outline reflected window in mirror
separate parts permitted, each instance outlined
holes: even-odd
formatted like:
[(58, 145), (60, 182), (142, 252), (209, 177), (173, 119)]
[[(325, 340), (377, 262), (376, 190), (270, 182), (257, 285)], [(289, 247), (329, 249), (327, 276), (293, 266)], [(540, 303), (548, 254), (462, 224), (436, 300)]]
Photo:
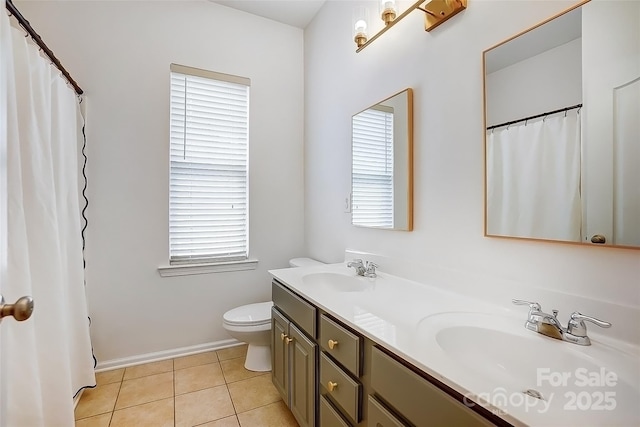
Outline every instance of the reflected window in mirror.
[(484, 52), (485, 76), (485, 117), (487, 128), (485, 139), (485, 205), (485, 235), (512, 237), (631, 247), (640, 247), (640, 124), (638, 119), (640, 112), (640, 2), (615, 1), (611, 2), (591, 1), (573, 8)]
[(353, 116), (352, 121), (352, 225), (375, 228), (402, 230), (412, 230), (412, 89), (407, 89), (372, 106)]

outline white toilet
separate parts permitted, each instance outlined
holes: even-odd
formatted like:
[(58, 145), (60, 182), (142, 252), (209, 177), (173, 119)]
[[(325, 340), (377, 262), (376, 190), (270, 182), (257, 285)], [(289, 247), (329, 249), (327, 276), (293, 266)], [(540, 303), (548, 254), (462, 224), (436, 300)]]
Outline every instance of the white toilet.
[[(271, 370), (271, 351), (270, 342), (271, 320), (271, 308), (274, 304), (270, 301), (245, 305), (227, 311), (223, 316), (223, 326), (228, 333), (237, 340), (248, 344), (248, 348), (244, 366), (247, 370), (260, 372)], [(321, 262), (307, 258), (295, 258), (289, 261), (290, 267), (299, 267), (317, 265), (321, 265)]]

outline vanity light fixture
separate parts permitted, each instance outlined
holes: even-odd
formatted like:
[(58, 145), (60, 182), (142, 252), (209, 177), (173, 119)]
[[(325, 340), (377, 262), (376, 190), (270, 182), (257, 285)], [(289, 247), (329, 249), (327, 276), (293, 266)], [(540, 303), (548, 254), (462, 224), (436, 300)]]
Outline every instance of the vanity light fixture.
[[(380, 0), (380, 5), (381, 17), (385, 24), (385, 26), (368, 40), (366, 34), (366, 20), (363, 20), (365, 30), (358, 33), (358, 26), (356, 23), (356, 31), (354, 39), (357, 45), (357, 52), (359, 52), (415, 9), (419, 9), (425, 13), (425, 30), (430, 31), (468, 7), (467, 6), (467, 0), (433, 0), (425, 2), (425, 0), (418, 0), (399, 15), (397, 15), (395, 0)], [(362, 34), (359, 38), (358, 34)]]
[(353, 16), (354, 40), (356, 44), (359, 48), (364, 45), (367, 41), (368, 9), (363, 7), (359, 7), (354, 10)]

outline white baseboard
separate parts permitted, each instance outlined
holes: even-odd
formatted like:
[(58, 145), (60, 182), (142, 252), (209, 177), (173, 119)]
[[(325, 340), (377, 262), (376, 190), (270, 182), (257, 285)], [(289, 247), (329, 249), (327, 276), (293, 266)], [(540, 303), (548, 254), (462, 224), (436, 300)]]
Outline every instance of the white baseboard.
[(94, 372), (98, 372), (128, 367), (141, 364), (169, 359), (222, 349), (242, 345), (245, 343), (232, 339), (173, 349), (116, 359), (104, 361), (99, 361)]

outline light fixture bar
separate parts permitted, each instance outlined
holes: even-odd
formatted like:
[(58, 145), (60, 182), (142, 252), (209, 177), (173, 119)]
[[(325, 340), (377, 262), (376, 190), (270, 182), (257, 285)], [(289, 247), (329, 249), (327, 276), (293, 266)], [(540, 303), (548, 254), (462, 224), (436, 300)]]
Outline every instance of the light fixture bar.
[(425, 30), (430, 31), (468, 7), (467, 6), (467, 0), (433, 0), (426, 2), (423, 0), (418, 0), (387, 25), (385, 26), (355, 51), (359, 52), (383, 34), (415, 9), (425, 12)]
[(392, 27), (398, 22), (411, 12), (416, 9), (426, 1), (424, 0), (419, 0), (413, 4), (407, 9), (387, 25), (385, 26), (368, 40), (368, 41), (361, 46), (362, 47), (357, 48), (356, 52), (359, 52), (383, 34)]

